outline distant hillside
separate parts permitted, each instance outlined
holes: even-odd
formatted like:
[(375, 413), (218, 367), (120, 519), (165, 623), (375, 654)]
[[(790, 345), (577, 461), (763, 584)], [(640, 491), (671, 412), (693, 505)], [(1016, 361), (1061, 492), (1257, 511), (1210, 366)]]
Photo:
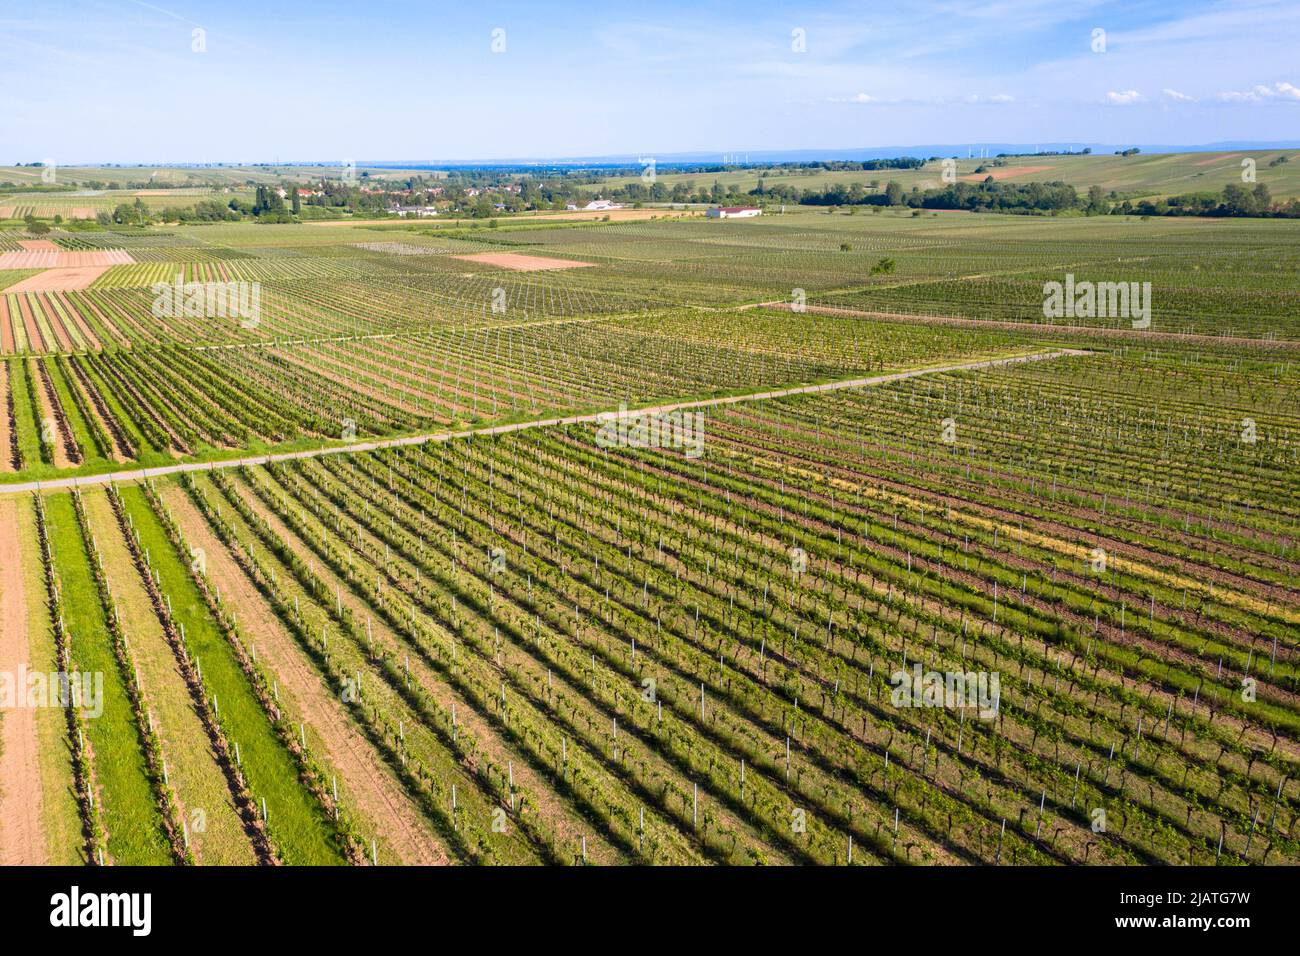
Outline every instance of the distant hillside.
[[(341, 165), (314, 165), (116, 166), (58, 166), (55, 177), (58, 184), (82, 186), (88, 183), (113, 184), (121, 188), (128, 184), (139, 184), (162, 188), (181, 186), (218, 187), (273, 184), (284, 180), (296, 182), (319, 178), (339, 179), (344, 171)], [(8, 182), (20, 187), (39, 187), (42, 183), (42, 166), (0, 166), (0, 184)], [(407, 172), (398, 168), (357, 166), (357, 175), (373, 178), (397, 178)], [(438, 174), (424, 169), (420, 174), (428, 177)]]
[[(1198, 151), (1117, 156), (1112, 153), (1019, 156), (1006, 159), (957, 159), (957, 178), (970, 182), (992, 175), (998, 180), (1033, 181), (1063, 181), (1085, 192), (1092, 184), (1132, 200), (1200, 191), (1219, 191), (1230, 182), (1241, 182), (1243, 158), (1254, 159), (1256, 180), (1267, 184), (1275, 199), (1300, 197), (1300, 149)], [(288, 165), (250, 165), (242, 166), (146, 166), (58, 167), (56, 180), (60, 185), (111, 184), (149, 184), (154, 186), (237, 187), (324, 178), (339, 179), (341, 166)], [(790, 183), (802, 189), (824, 189), (837, 184), (878, 183), (881, 189), (892, 179), (907, 189), (941, 187), (942, 163), (934, 162), (913, 170), (832, 170), (760, 163), (731, 167), (723, 171), (679, 172), (661, 169), (656, 179), (670, 188), (682, 181), (694, 188), (719, 182), (746, 191), (755, 187), (763, 176), (767, 184)], [(0, 166), (0, 184), (9, 182), (23, 188), (41, 185), (40, 166)], [(358, 175), (375, 179), (404, 177), (412, 170), (368, 165), (357, 168)], [(639, 175), (614, 176), (586, 187), (588, 193), (597, 195), (604, 188), (640, 181)], [(940, 155), (913, 148), (913, 156)], [(439, 173), (426, 169), (416, 172), (427, 177)]]
[[(1227, 183), (1242, 182), (1242, 159), (1254, 159), (1256, 181), (1266, 183), (1275, 199), (1300, 197), (1300, 148), (1283, 150), (1192, 152), (1122, 156), (1110, 154), (1023, 156), (1005, 159), (957, 159), (956, 174), (960, 181), (978, 181), (991, 174), (996, 180), (1033, 181), (1063, 181), (1083, 192), (1094, 184), (1128, 199), (1154, 198), (1199, 191), (1219, 192)], [(905, 190), (937, 188), (943, 185), (941, 162), (934, 162), (914, 170), (832, 170), (783, 166), (734, 168), (719, 172), (659, 173), (657, 180), (670, 188), (680, 181), (695, 187), (719, 182), (746, 191), (755, 187), (762, 176), (768, 185), (788, 182), (802, 189), (823, 189), (837, 184), (878, 183), (881, 190), (890, 180), (900, 183)], [(634, 175), (607, 179), (608, 186), (639, 181)], [(601, 192), (601, 183), (587, 187), (592, 194)], [(1284, 156), (1286, 161), (1270, 165)]]

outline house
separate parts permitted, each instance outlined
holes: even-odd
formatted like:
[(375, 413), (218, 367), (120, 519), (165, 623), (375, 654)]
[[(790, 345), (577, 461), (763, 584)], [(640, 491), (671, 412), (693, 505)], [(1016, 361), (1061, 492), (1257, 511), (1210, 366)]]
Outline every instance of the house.
[(762, 211), (759, 207), (714, 207), (706, 210), (706, 216), (710, 218), (717, 218), (721, 219), (730, 218), (744, 218), (757, 216), (761, 215)]
[(436, 207), (432, 206), (400, 205), (396, 205), (389, 206), (389, 212), (404, 217), (411, 215), (422, 218), (436, 216), (438, 213)]
[(599, 199), (590, 201), (582, 207), (585, 211), (596, 211), (621, 209), (622, 205), (608, 200)]

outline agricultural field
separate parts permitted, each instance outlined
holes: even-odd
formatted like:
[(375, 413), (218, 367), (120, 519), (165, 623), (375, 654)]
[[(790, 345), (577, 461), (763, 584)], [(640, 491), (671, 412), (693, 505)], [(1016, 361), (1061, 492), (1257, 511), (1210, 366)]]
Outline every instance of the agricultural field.
[[(1300, 865), (1300, 426), (1298, 224), (1282, 220), (1098, 219), (803, 210), (733, 222), (664, 216), (627, 221), (184, 226), (0, 238), (0, 437), (0, 671), (75, 672), (101, 681), (46, 707), (0, 709), (0, 853), (5, 861), (116, 865)], [(1135, 285), (1127, 312), (1048, 314), (1052, 282)]]
[[(1092, 185), (1134, 201), (1202, 191), (1218, 192), (1227, 184), (1241, 181), (1242, 160), (1253, 159), (1257, 178), (1278, 198), (1300, 197), (1300, 153), (1295, 150), (1235, 150), (1122, 156), (1097, 154), (1011, 156), (994, 166), (994, 159), (956, 157), (955, 172), (958, 181), (977, 182), (992, 174), (995, 179), (1022, 182), (1064, 182), (1085, 194)], [(785, 185), (820, 191), (860, 183), (881, 192), (889, 181), (896, 181), (907, 191), (943, 188), (942, 161), (933, 161), (915, 169), (842, 170), (745, 167), (716, 172), (658, 172), (655, 180), (670, 189), (682, 182), (693, 190), (712, 187), (716, 183), (745, 193), (762, 183), (766, 187)], [(606, 184), (617, 187), (641, 182), (638, 176), (623, 176), (585, 187), (594, 196)]]
[(167, 207), (191, 209), (201, 201), (216, 200), (224, 204), (233, 199), (248, 201), (254, 196), (253, 190), (240, 187), (215, 188), (197, 187), (118, 189), (82, 189), (65, 191), (13, 192), (0, 193), (0, 219), (13, 221), (13, 228), (21, 228), (24, 217), (33, 216), (39, 219), (92, 220), (100, 213), (110, 213), (121, 204), (133, 205), (138, 199), (151, 212), (156, 213)]
[[(170, 193), (177, 190), (234, 188), (255, 185), (274, 185), (307, 179), (339, 179), (343, 173), (342, 163), (333, 165), (278, 164), (212, 164), (183, 167), (140, 165), (94, 166), (55, 166), (56, 183), (79, 186), (94, 182), (125, 192), (131, 183), (149, 182)], [(0, 166), (0, 184), (8, 182), (18, 187), (43, 185), (42, 166)], [(357, 174), (372, 178), (405, 177), (415, 171), (388, 167), (363, 166), (356, 167)], [(419, 170), (426, 175), (440, 175), (438, 171)]]

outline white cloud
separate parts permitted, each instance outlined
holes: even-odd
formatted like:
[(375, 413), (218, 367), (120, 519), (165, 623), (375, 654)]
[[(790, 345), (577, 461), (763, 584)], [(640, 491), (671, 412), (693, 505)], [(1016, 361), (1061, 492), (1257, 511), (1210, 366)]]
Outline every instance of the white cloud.
[(842, 104), (877, 105), (916, 105), (920, 101), (895, 97), (884, 97), (872, 95), (864, 92), (860, 92), (854, 95), (846, 97), (831, 96), (826, 98), (826, 102)]
[(849, 97), (828, 97), (826, 101), (833, 103), (877, 104), (923, 106), (940, 106), (956, 104), (978, 105), (983, 104), (1004, 104), (1016, 102), (1015, 97), (1007, 94), (984, 95), (978, 94), (970, 94), (960, 98), (950, 97), (916, 97), (910, 98), (882, 97), (861, 92)]
[(1258, 84), (1248, 91), (1227, 91), (1218, 93), (1216, 98), (1223, 102), (1243, 102), (1256, 103), (1272, 100), (1300, 100), (1300, 88), (1286, 81), (1278, 81), (1271, 87), (1262, 84)]
[(1111, 91), (1106, 94), (1106, 97), (1109, 102), (1116, 105), (1131, 105), (1142, 101), (1144, 98), (1137, 90), (1128, 90), (1124, 91)]
[(1167, 88), (1162, 90), (1162, 94), (1168, 99), (1181, 102), (1186, 102), (1193, 101), (1194, 98), (1177, 90)]
[(949, 102), (957, 102), (974, 105), (979, 104), (1003, 104), (1015, 102), (1015, 98), (1008, 94), (996, 94), (992, 95), (974, 94), (970, 94), (958, 100), (952, 100)]

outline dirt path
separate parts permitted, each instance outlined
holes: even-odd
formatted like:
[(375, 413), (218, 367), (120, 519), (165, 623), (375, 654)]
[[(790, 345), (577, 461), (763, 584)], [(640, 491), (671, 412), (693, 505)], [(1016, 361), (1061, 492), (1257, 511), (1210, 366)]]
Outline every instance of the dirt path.
[[(530, 420), (512, 424), (421, 434), (292, 452), (287, 452), (212, 462), (194, 462), (94, 475), (0, 485), (0, 495), (25, 493), (155, 478), (178, 473), (208, 471), (281, 461), (301, 460), (328, 454), (348, 454), (443, 441), (479, 435), (496, 435), (537, 428), (604, 421), (602, 417), (614, 413), (608, 412)], [(660, 414), (683, 409), (702, 408), (877, 385), (921, 376), (972, 370), (1091, 354), (1088, 350), (1062, 348), (1042, 352), (969, 362), (948, 364), (817, 384), (651, 406), (625, 411), (628, 416)]]
[(35, 555), (23, 553), (18, 517), (20, 504), (15, 500), (0, 501), (0, 674), (12, 675), (14, 699), (0, 708), (0, 866), (43, 864), (47, 862), (42, 821), (43, 792), (38, 755), (39, 746), (34, 708), (14, 705), (26, 696), (25, 673), (31, 668), (28, 627), (28, 608), (23, 576), (24, 560), (35, 560)]
[(294, 639), (278, 621), (264, 599), (213, 533), (182, 487), (170, 485), (160, 490), (161, 497), (171, 510), (191, 548), (202, 548), (209, 581), (219, 589), (222, 599), (240, 609), (240, 626), (256, 647), (259, 660), (275, 674), (282, 692), (288, 693), (294, 713), (318, 734), (325, 749), (324, 760), (346, 783), (359, 813), (383, 834), (403, 865), (446, 865), (452, 861), (432, 829), (395, 776), (351, 722), (340, 699), (330, 691)]

